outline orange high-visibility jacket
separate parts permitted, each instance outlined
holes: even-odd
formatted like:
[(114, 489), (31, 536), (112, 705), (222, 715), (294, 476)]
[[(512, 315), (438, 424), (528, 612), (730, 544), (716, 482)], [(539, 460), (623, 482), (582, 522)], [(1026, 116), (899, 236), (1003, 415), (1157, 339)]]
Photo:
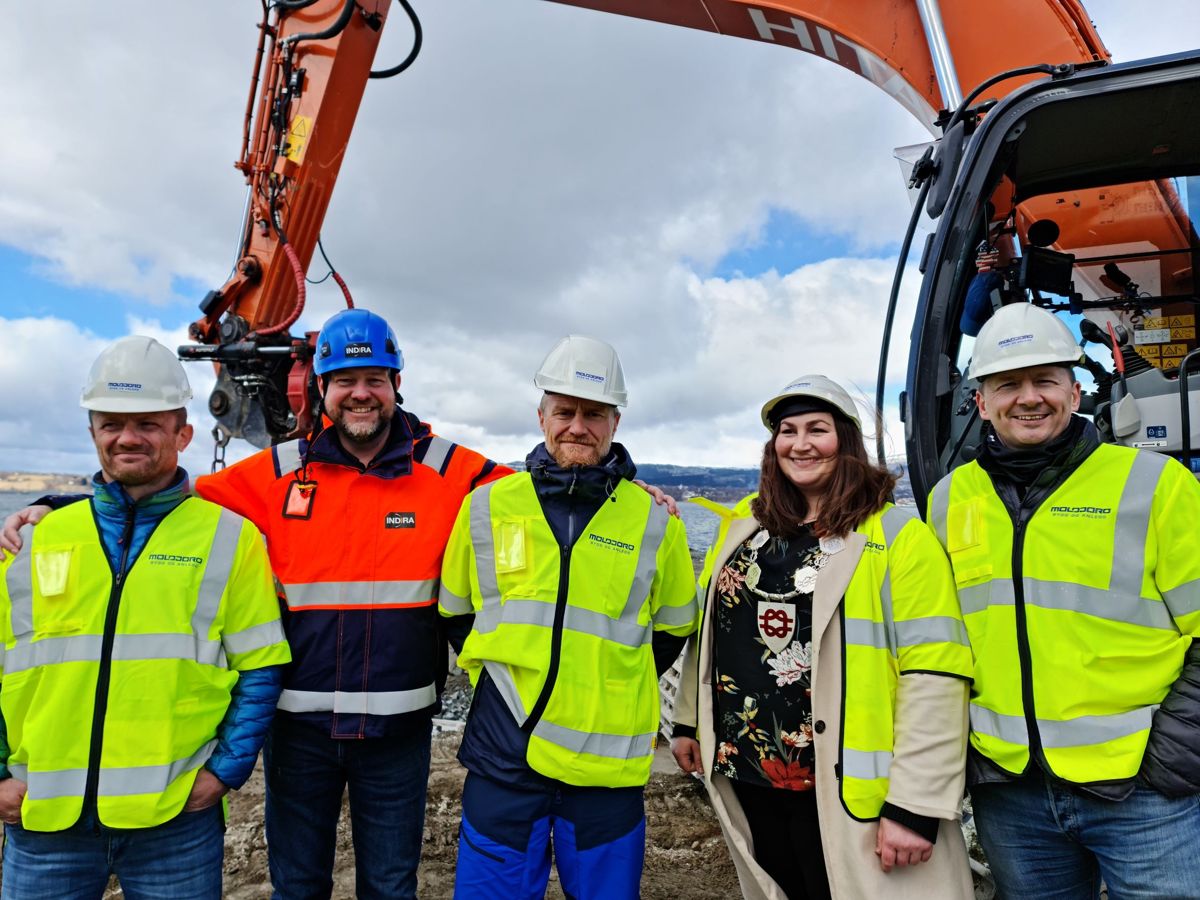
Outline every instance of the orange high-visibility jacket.
[(445, 671), (445, 639), (436, 609), (442, 553), (462, 500), (474, 487), (512, 472), (473, 451), (436, 436), (414, 416), (397, 408), (388, 444), (366, 468), (339, 445), (332, 427), (309, 439), (280, 444), (195, 482), (199, 495), (245, 516), (264, 533), (285, 609), (284, 624), (293, 653), (279, 705), (281, 714), (309, 720), (336, 737), (375, 737), (396, 732), (432, 714)]

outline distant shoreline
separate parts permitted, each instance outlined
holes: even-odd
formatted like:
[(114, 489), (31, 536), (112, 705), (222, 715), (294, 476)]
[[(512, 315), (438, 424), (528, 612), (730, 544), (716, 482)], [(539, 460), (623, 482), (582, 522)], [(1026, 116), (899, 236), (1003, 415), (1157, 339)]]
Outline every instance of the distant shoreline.
[(81, 488), (87, 488), (90, 484), (90, 476), (59, 473), (39, 473), (0, 471), (0, 493), (32, 493), (36, 494), (79, 493)]

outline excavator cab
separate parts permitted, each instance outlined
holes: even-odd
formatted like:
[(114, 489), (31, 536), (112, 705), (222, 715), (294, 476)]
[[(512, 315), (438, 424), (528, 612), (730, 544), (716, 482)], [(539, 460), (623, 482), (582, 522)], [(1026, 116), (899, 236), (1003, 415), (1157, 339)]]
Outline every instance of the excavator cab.
[(907, 382), (900, 406), (914, 495), (921, 506), (936, 480), (974, 456), (981, 434), (970, 370), (974, 334), (995, 308), (1008, 303), (1033, 302), (1062, 316), (1085, 350), (1083, 413), (1093, 418), (1104, 440), (1170, 453), (1200, 471), (1200, 380), (1187, 378), (1200, 370), (1200, 287), (1195, 276), (1200, 260), (1200, 133), (1194, 118), (1200, 106), (1200, 51), (1131, 64), (1084, 70), (1035, 82), (965, 120), (975, 128), (964, 140), (961, 159), (935, 172), (932, 194), (946, 199), (919, 265), (924, 276), (914, 320)]

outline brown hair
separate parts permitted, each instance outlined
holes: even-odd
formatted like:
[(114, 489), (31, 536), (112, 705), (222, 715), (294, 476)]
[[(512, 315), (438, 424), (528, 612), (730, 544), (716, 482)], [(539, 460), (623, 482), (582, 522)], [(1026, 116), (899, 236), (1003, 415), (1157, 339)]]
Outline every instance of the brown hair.
[[(864, 446), (861, 432), (855, 423), (835, 412), (832, 416), (838, 440), (838, 451), (813, 530), (817, 536), (846, 535), (890, 500), (897, 476), (870, 462)], [(777, 424), (763, 449), (758, 498), (752, 501), (751, 510), (755, 518), (771, 535), (790, 538), (800, 533), (800, 525), (809, 515), (808, 505), (799, 489), (781, 472), (774, 444), (780, 430)]]

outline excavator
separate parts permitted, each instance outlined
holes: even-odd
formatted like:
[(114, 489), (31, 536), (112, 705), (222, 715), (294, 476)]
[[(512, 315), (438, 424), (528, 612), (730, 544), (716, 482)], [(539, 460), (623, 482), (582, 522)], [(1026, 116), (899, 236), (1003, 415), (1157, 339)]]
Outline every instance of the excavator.
[[(873, 82), (927, 127), (932, 141), (911, 159), (909, 186), (917, 193), (883, 324), (876, 402), (880, 410), (898, 295), (918, 225), (929, 224), (917, 266), (922, 278), (900, 411), (913, 490), (919, 501), (948, 470), (972, 457), (980, 437), (970, 374), (972, 320), (1005, 303), (1030, 301), (1062, 315), (1088, 350), (1085, 407), (1107, 440), (1175, 455), (1200, 471), (1200, 388), (1190, 390), (1189, 375), (1200, 368), (1195, 270), (1200, 262), (1200, 133), (1193, 120), (1200, 103), (1200, 50), (1116, 66), (1079, 0), (1013, 0), (984, 14), (974, 0), (526, 0), (552, 2), (756, 41), (819, 56)], [(391, 0), (261, 0), (262, 12), (238, 168), (249, 186), (238, 259), (227, 282), (206, 296), (180, 357), (214, 362), (219, 378), (209, 400), (219, 449), (235, 437), (262, 446), (307, 432), (317, 408), (311, 371), (314, 334), (290, 334), (305, 305), (305, 280), (366, 83), (398, 75), (414, 63), (422, 42), (421, 23), (408, 0), (399, 0), (414, 37), (407, 57), (389, 68), (371, 69)], [(351, 306), (350, 290), (330, 265)]]

